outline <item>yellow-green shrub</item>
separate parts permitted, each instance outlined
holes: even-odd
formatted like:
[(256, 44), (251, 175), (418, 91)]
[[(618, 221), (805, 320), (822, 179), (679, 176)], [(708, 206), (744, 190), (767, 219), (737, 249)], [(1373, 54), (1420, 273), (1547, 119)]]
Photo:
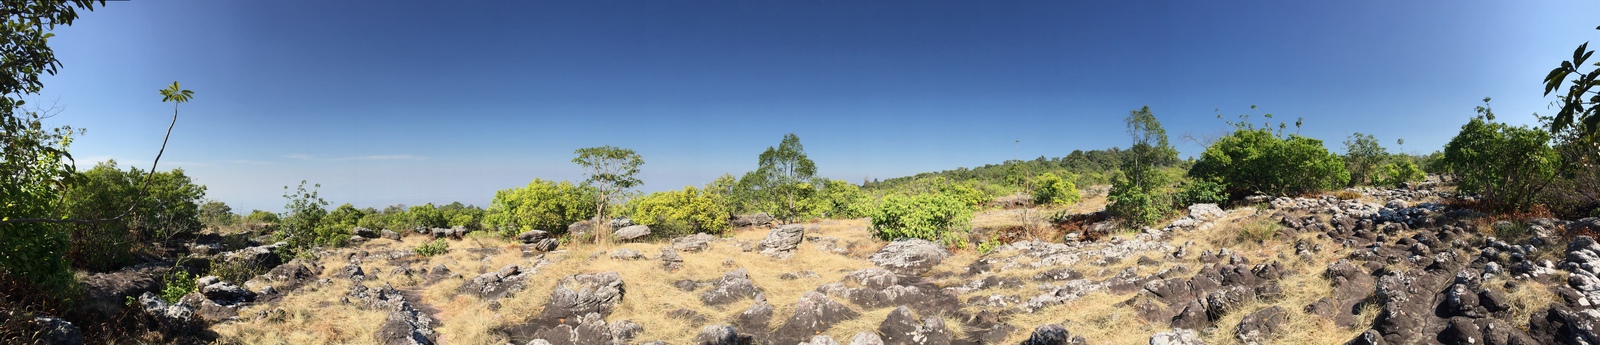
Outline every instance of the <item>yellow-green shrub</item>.
[(629, 208), (632, 212), (632, 219), (635, 223), (650, 226), (654, 235), (666, 237), (703, 232), (716, 234), (730, 228), (726, 218), (727, 213), (724, 209), (718, 195), (704, 191), (691, 186), (687, 186), (680, 190), (656, 192), (632, 200)]

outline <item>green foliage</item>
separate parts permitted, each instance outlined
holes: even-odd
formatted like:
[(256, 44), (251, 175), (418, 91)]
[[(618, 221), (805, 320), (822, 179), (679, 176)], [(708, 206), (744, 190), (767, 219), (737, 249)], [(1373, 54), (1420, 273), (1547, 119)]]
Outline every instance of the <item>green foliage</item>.
[(484, 210), (475, 206), (465, 205), (459, 202), (451, 202), (453, 203), (442, 206), (438, 209), (442, 216), (446, 221), (446, 226), (451, 227), (463, 227), (469, 230), (480, 230), (484, 215)]
[(184, 296), (192, 292), (196, 291), (197, 287), (196, 277), (191, 276), (190, 273), (180, 268), (175, 267), (163, 277), (163, 282), (164, 286), (160, 294), (160, 298), (168, 303), (176, 303)]
[(253, 210), (250, 214), (244, 216), (241, 221), (248, 225), (261, 225), (268, 228), (272, 228), (274, 226), (280, 221), (278, 214), (261, 210)]
[(871, 199), (854, 184), (841, 180), (826, 179), (822, 185), (810, 199), (813, 206), (809, 207), (812, 211), (811, 215), (816, 217), (835, 218), (857, 218), (867, 216), (872, 211)]
[(1034, 203), (1041, 205), (1070, 205), (1080, 201), (1081, 195), (1075, 184), (1069, 180), (1075, 180), (1075, 176), (1069, 175), (1065, 180), (1058, 176), (1052, 173), (1045, 173), (1038, 176), (1034, 181), (1037, 185), (1032, 194)]
[(746, 176), (754, 197), (762, 200), (761, 205), (768, 206), (766, 210), (776, 218), (791, 222), (803, 214), (806, 194), (814, 191), (810, 183), (814, 178), (816, 167), (813, 161), (806, 156), (803, 146), (795, 134), (791, 133), (785, 135), (777, 148), (769, 147), (760, 155), (758, 169)]
[(431, 203), (414, 206), (410, 207), (405, 214), (407, 215), (405, 225), (413, 227), (436, 228), (443, 228), (448, 226), (448, 220), (443, 212)]
[(1228, 195), (1226, 192), (1226, 186), (1216, 181), (1204, 179), (1185, 179), (1180, 184), (1179, 191), (1175, 198), (1177, 202), (1174, 206), (1180, 208), (1185, 208), (1190, 205), (1206, 203), (1212, 203), (1219, 204), (1228, 201)]
[(1394, 160), (1384, 165), (1375, 178), (1373, 184), (1388, 187), (1397, 187), (1404, 183), (1409, 182), (1422, 181), (1427, 175), (1414, 163), (1411, 160), (1402, 158)]
[(65, 257), (69, 247), (69, 231), (64, 227), (35, 219), (61, 219), (58, 202), (71, 181), (75, 167), (68, 151), (75, 130), (69, 127), (46, 128), (42, 120), (52, 115), (38, 110), (28, 110), (22, 97), (39, 93), (42, 88), (41, 74), (55, 74), (60, 64), (47, 42), (56, 26), (70, 26), (78, 17), (78, 9), (92, 11), (94, 2), (86, 0), (65, 1), (8, 1), (4, 26), (0, 26), (0, 51), (4, 51), (4, 63), (0, 65), (0, 148), (0, 172), (0, 218), (0, 277), (18, 278), (45, 291), (65, 292), (73, 290), (74, 282)]
[(315, 238), (314, 245), (335, 247), (345, 245), (348, 239), (354, 235), (352, 231), (367, 214), (363, 211), (347, 203), (339, 206), (320, 219), (314, 230)]
[(449, 244), (445, 239), (440, 238), (414, 248), (414, 252), (419, 256), (428, 257), (447, 253), (449, 249)]
[(1477, 107), (1478, 116), (1469, 121), (1445, 147), (1444, 160), (1458, 183), (1458, 190), (1463, 193), (1479, 194), (1497, 206), (1515, 209), (1524, 209), (1533, 204), (1540, 191), (1549, 184), (1555, 173), (1560, 157), (1548, 144), (1551, 139), (1549, 133), (1524, 126), (1514, 126), (1493, 122), (1493, 112), (1488, 106), (1489, 99), (1485, 98), (1485, 105)]
[(1151, 225), (1167, 217), (1171, 212), (1171, 196), (1168, 190), (1172, 180), (1158, 169), (1158, 165), (1176, 160), (1176, 151), (1171, 146), (1163, 128), (1147, 107), (1131, 112), (1125, 120), (1133, 144), (1120, 169), (1120, 173), (1113, 178), (1112, 187), (1108, 194), (1107, 212), (1112, 216), (1125, 220), (1134, 225)]
[(595, 216), (598, 191), (592, 187), (575, 185), (564, 181), (559, 183), (536, 178), (525, 187), (497, 191), (486, 213), (484, 223), (496, 228), (506, 235), (514, 235), (523, 231), (537, 229), (548, 230), (556, 234), (565, 233), (567, 226), (575, 222), (591, 218)]
[[(626, 191), (643, 183), (635, 177), (640, 171), (639, 167), (644, 163), (641, 156), (631, 149), (608, 146), (583, 148), (574, 151), (577, 157), (572, 161), (586, 169), (587, 185), (595, 187), (597, 201), (593, 204), (596, 209), (594, 215), (596, 220), (608, 218), (606, 208), (618, 198), (624, 196)], [(597, 242), (604, 231), (595, 231)], [(600, 222), (603, 227), (605, 222)]]
[(964, 231), (972, 219), (974, 209), (954, 196), (938, 193), (930, 193), (911, 196), (888, 195), (883, 198), (882, 202), (870, 217), (878, 238), (888, 240), (903, 238), (916, 238), (934, 241), (948, 241), (954, 238), (960, 238), (954, 233)]
[(1338, 188), (1347, 184), (1350, 178), (1343, 160), (1328, 151), (1319, 140), (1293, 134), (1283, 137), (1266, 128), (1258, 129), (1241, 125), (1236, 131), (1220, 139), (1204, 151), (1200, 159), (1188, 173), (1192, 178), (1219, 180), (1233, 196), (1254, 193), (1282, 196), (1300, 195)]
[(203, 226), (211, 228), (216, 228), (235, 225), (240, 221), (239, 216), (234, 214), (230, 206), (223, 202), (215, 200), (208, 200), (199, 206), (199, 221)]
[(713, 234), (718, 234), (729, 228), (726, 216), (727, 212), (723, 210), (716, 194), (706, 192), (691, 186), (686, 186), (681, 190), (656, 192), (631, 200), (632, 220), (637, 223), (649, 226), (655, 236), (666, 238), (702, 232)]
[(216, 276), (223, 281), (234, 282), (242, 282), (247, 281), (267, 271), (258, 264), (241, 260), (212, 260), (207, 275)]
[(1345, 143), (1346, 153), (1344, 157), (1345, 166), (1350, 176), (1350, 185), (1359, 185), (1369, 183), (1375, 176), (1380, 165), (1388, 156), (1387, 150), (1380, 146), (1374, 136), (1360, 133), (1353, 133)]
[(305, 188), (306, 181), (302, 181), (293, 193), (288, 192), (288, 186), (283, 187), (286, 191), (283, 196), (287, 201), (285, 208), (285, 212), (280, 215), (275, 236), (275, 240), (287, 242), (291, 248), (297, 250), (309, 248), (313, 246), (327, 244), (326, 240), (316, 232), (317, 227), (328, 213), (325, 207), (329, 203), (320, 198), (316, 189), (320, 188), (320, 184), (314, 185), (313, 189), (309, 191)]
[(1600, 90), (1594, 90), (1600, 83), (1600, 62), (1593, 63), (1595, 67), (1586, 72), (1579, 70), (1595, 52), (1587, 49), (1587, 42), (1575, 48), (1572, 60), (1563, 61), (1544, 78), (1545, 88), (1544, 95), (1548, 96), (1564, 84), (1569, 84), (1565, 94), (1558, 94), (1561, 107), (1557, 114), (1550, 119), (1550, 134), (1560, 133), (1569, 128), (1576, 128), (1577, 138), (1584, 142), (1593, 143), (1600, 142)]
[[(77, 176), (77, 183), (67, 190), (62, 199), (63, 210), (70, 219), (106, 219), (107, 221), (64, 225), (72, 231), (71, 247), (68, 256), (76, 267), (99, 271), (114, 270), (131, 259), (130, 245), (134, 242), (144, 240), (169, 240), (174, 237), (192, 235), (201, 228), (199, 201), (204, 197), (205, 187), (193, 184), (181, 169), (150, 174), (131, 166), (127, 172), (119, 169), (115, 161), (105, 161)], [(148, 192), (140, 189), (147, 183)]]

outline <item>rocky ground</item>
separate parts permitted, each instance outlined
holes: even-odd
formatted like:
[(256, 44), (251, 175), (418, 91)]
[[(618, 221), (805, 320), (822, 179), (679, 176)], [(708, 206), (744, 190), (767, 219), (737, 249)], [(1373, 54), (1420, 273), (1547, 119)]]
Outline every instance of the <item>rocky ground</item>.
[[(146, 293), (135, 302), (157, 322), (205, 327), (196, 331), (224, 343), (533, 344), (1289, 344), (1596, 344), (1600, 305), (1600, 245), (1590, 236), (1600, 229), (1600, 219), (1564, 220), (1539, 218), (1505, 221), (1456, 207), (1453, 194), (1429, 186), (1412, 189), (1352, 189), (1359, 198), (1257, 198), (1228, 209), (1209, 204), (1190, 206), (1184, 216), (1161, 227), (1091, 236), (1068, 234), (1001, 245), (989, 251), (950, 248), (920, 240), (884, 242), (872, 238), (865, 220), (832, 220), (776, 226), (759, 219), (742, 219), (729, 237), (697, 235), (656, 242), (570, 245), (541, 232), (528, 232), (509, 242), (485, 235), (440, 229), (419, 232), (359, 231), (360, 244), (281, 263), (271, 247), (225, 240), (197, 244), (195, 260), (256, 263), (271, 270), (242, 282), (202, 277), (200, 291), (170, 305)], [(154, 283), (143, 280), (167, 266), (152, 265), (86, 278), (94, 296), (129, 296)], [(450, 239), (446, 254), (421, 258), (412, 249), (437, 237)], [(647, 229), (626, 228), (626, 237), (649, 238)], [(1105, 224), (1062, 228), (1109, 229)]]

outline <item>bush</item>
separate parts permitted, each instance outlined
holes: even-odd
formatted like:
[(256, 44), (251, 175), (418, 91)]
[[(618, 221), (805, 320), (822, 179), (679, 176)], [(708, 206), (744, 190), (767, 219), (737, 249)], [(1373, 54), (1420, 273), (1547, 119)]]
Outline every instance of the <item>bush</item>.
[(1426, 176), (1424, 172), (1414, 163), (1411, 160), (1402, 158), (1387, 164), (1382, 167), (1374, 180), (1374, 185), (1390, 187), (1397, 187), (1404, 183), (1419, 181), (1423, 180)]
[(866, 194), (856, 185), (842, 180), (834, 180), (830, 179), (822, 183), (821, 187), (812, 198), (813, 207), (811, 216), (817, 217), (842, 219), (863, 217), (870, 213), (872, 206)]
[(196, 277), (191, 276), (188, 272), (179, 267), (175, 267), (163, 277), (163, 282), (164, 286), (160, 294), (160, 298), (168, 303), (176, 303), (184, 296), (192, 292), (196, 291), (197, 287)]
[(1134, 225), (1150, 225), (1161, 220), (1171, 213), (1170, 206), (1172, 202), (1169, 187), (1171, 179), (1159, 169), (1157, 165), (1169, 165), (1176, 160), (1176, 151), (1170, 144), (1163, 128), (1147, 107), (1131, 113), (1125, 120), (1133, 143), (1123, 161), (1117, 175), (1113, 177), (1112, 187), (1108, 194), (1109, 204), (1106, 211), (1112, 216), (1123, 219)]
[(280, 221), (273, 237), (278, 241), (286, 241), (293, 250), (305, 249), (316, 245), (320, 236), (316, 233), (318, 225), (329, 212), (324, 208), (329, 203), (319, 197), (316, 189), (320, 188), (320, 184), (314, 185), (314, 189), (307, 191), (304, 187), (307, 181), (302, 181), (294, 192), (287, 192), (288, 187), (283, 187), (286, 191), (283, 197), (288, 200), (285, 206), (285, 212), (279, 217)]
[(1487, 106), (1488, 98), (1485, 105), (1477, 108), (1479, 115), (1463, 125), (1461, 131), (1444, 148), (1444, 162), (1450, 166), (1449, 170), (1458, 182), (1458, 190), (1463, 193), (1480, 194), (1485, 200), (1498, 207), (1521, 210), (1531, 206), (1539, 192), (1553, 179), (1560, 157), (1548, 144), (1551, 136), (1547, 132), (1523, 126), (1514, 126), (1493, 122), (1493, 113)]
[(1379, 165), (1388, 155), (1387, 151), (1382, 147), (1372, 135), (1360, 133), (1353, 133), (1345, 143), (1346, 147), (1346, 153), (1344, 157), (1345, 166), (1350, 175), (1350, 185), (1360, 185), (1377, 178)]
[(1300, 195), (1334, 189), (1346, 185), (1350, 177), (1341, 158), (1329, 152), (1319, 140), (1293, 135), (1280, 137), (1267, 129), (1241, 128), (1220, 139), (1204, 151), (1200, 159), (1189, 171), (1190, 178), (1213, 179), (1222, 183), (1231, 196), (1242, 196), (1255, 193), (1282, 196)]
[(598, 191), (589, 187), (575, 185), (564, 181), (560, 183), (539, 179), (535, 179), (524, 187), (497, 191), (485, 215), (485, 221), (487, 225), (500, 228), (504, 235), (514, 235), (523, 231), (535, 229), (548, 230), (557, 235), (565, 233), (567, 226), (575, 222), (591, 218), (595, 216)]
[(449, 248), (448, 242), (444, 239), (440, 238), (414, 248), (414, 252), (418, 255), (424, 257), (429, 257), (446, 253), (448, 252)]
[(953, 196), (942, 194), (921, 194), (913, 196), (890, 195), (885, 197), (880, 205), (870, 216), (877, 237), (884, 240), (893, 240), (903, 238), (915, 238), (949, 243), (953, 239), (959, 238), (954, 232), (963, 231), (973, 218), (973, 207)]
[(656, 192), (631, 200), (632, 220), (636, 223), (651, 227), (653, 235), (660, 237), (671, 237), (702, 232), (718, 234), (729, 228), (725, 211), (715, 195), (690, 186), (681, 190)]
[(1074, 204), (1081, 199), (1081, 195), (1073, 181), (1077, 177), (1069, 172), (1066, 179), (1059, 177), (1055, 174), (1051, 173), (1045, 173), (1038, 176), (1035, 181), (1038, 186), (1033, 191), (1032, 195), (1034, 203), (1040, 205), (1069, 205)]
[(1173, 206), (1180, 208), (1185, 208), (1190, 205), (1207, 203), (1219, 204), (1228, 201), (1228, 196), (1225, 192), (1226, 188), (1223, 184), (1211, 180), (1201, 179), (1186, 179), (1181, 183), (1176, 199), (1177, 203)]
[(1118, 218), (1123, 219), (1136, 226), (1151, 225), (1164, 219), (1171, 214), (1171, 201), (1168, 196), (1160, 193), (1159, 189), (1151, 190), (1134, 187), (1130, 179), (1118, 177), (1113, 180), (1113, 185), (1108, 194), (1108, 199), (1111, 203), (1106, 206), (1107, 213)]
[(345, 245), (349, 238), (354, 235), (352, 231), (367, 214), (363, 211), (355, 208), (350, 204), (346, 203), (338, 207), (320, 219), (313, 232), (314, 237), (313, 244), (317, 246), (325, 246), (336, 247)]
[[(118, 269), (132, 258), (131, 243), (143, 240), (169, 240), (175, 237), (192, 235), (201, 228), (199, 203), (203, 198), (205, 187), (196, 185), (180, 169), (149, 174), (135, 167), (125, 171), (118, 169), (116, 161), (105, 161), (77, 176), (77, 181), (63, 196), (64, 213), (70, 219), (107, 219), (123, 217), (113, 221), (66, 225), (72, 232), (68, 257), (76, 267), (99, 271)], [(148, 193), (144, 190), (148, 178)]]

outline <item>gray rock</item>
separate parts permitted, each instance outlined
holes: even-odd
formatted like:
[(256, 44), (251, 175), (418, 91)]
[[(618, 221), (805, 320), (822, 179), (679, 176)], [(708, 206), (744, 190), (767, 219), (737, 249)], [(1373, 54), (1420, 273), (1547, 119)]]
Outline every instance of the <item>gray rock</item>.
[[(493, 272), (488, 272), (477, 276), (462, 284), (458, 289), (458, 293), (469, 294), (490, 300), (496, 300), (522, 290), (526, 283), (537, 271), (533, 268), (525, 268), (512, 264)], [(444, 269), (447, 274), (449, 269)]]
[(764, 212), (747, 215), (740, 215), (731, 220), (730, 219), (730, 224), (735, 227), (763, 226), (771, 223), (776, 219)]
[(639, 260), (644, 259), (644, 255), (637, 251), (626, 248), (620, 248), (613, 251), (609, 254), (609, 257), (616, 260)]
[(1074, 336), (1069, 333), (1067, 329), (1057, 324), (1048, 324), (1036, 328), (1029, 338), (1023, 342), (1023, 345), (1057, 345), (1080, 344), (1085, 344), (1086, 340), (1080, 336)]
[(84, 337), (80, 329), (71, 323), (62, 319), (46, 316), (35, 317), (33, 322), (37, 324), (43, 329), (37, 334), (39, 343), (51, 345), (79, 345), (85, 342)]
[(537, 243), (545, 239), (550, 238), (550, 233), (542, 230), (529, 230), (531, 231), (524, 232), (517, 235), (516, 238), (520, 243), (529, 244)]
[(199, 288), (200, 292), (208, 299), (222, 305), (235, 305), (252, 301), (256, 297), (254, 293), (242, 287), (228, 282), (224, 282), (213, 279), (209, 285), (205, 285)]
[(739, 345), (748, 343), (748, 337), (741, 337), (733, 326), (725, 325), (711, 325), (703, 328), (700, 333), (693, 341), (695, 344), (706, 345)]
[(366, 228), (362, 227), (356, 227), (351, 231), (354, 235), (366, 238), (379, 238), (379, 233), (371, 229)]
[(552, 238), (545, 238), (532, 245), (533, 249), (542, 252), (550, 252), (554, 251), (558, 248), (559, 244), (559, 240)]
[(949, 332), (945, 327), (941, 318), (931, 317), (919, 322), (908, 307), (900, 306), (893, 310), (879, 326), (878, 332), (883, 335), (883, 343), (887, 345), (946, 345), (951, 343)]
[(627, 344), (644, 331), (642, 326), (629, 320), (621, 320), (610, 324), (610, 331), (612, 338), (612, 342), (616, 344)]
[(793, 254), (798, 248), (798, 245), (803, 241), (804, 233), (804, 226), (797, 224), (789, 224), (777, 228), (771, 231), (765, 239), (758, 244), (761, 253), (770, 257), (787, 258)]
[(817, 335), (812, 337), (810, 341), (801, 343), (798, 345), (840, 345), (837, 341), (826, 335)]
[(401, 240), (401, 234), (396, 232), (385, 229), (380, 231), (380, 237), (386, 239), (397, 241)]
[(714, 236), (703, 233), (674, 238), (672, 241), (672, 247), (677, 250), (693, 253), (703, 251), (709, 248), (712, 242), (716, 239)]
[(661, 254), (659, 258), (662, 262), (661, 263), (662, 267), (670, 271), (675, 271), (683, 266), (683, 259), (672, 246), (663, 246), (661, 249)]
[(1157, 333), (1150, 338), (1149, 345), (1203, 345), (1204, 343), (1197, 332), (1193, 330), (1180, 328), (1165, 332)]
[(1235, 335), (1241, 342), (1247, 345), (1268, 344), (1272, 335), (1279, 333), (1287, 322), (1287, 314), (1285, 310), (1277, 305), (1250, 313), (1245, 316), (1236, 329)]
[(884, 268), (898, 274), (912, 276), (923, 275), (952, 254), (944, 248), (933, 242), (920, 239), (902, 239), (893, 242), (869, 257), (869, 260), (879, 267)]
[(1227, 213), (1215, 204), (1211, 203), (1204, 203), (1202, 204), (1196, 204), (1188, 207), (1189, 215), (1192, 218), (1199, 221), (1211, 221), (1226, 216)]
[(860, 314), (818, 292), (810, 291), (803, 295), (795, 307), (795, 312), (773, 335), (775, 343), (786, 344), (800, 343), (810, 339), (814, 335), (824, 332), (840, 322), (857, 318)]
[(739, 269), (732, 272), (725, 273), (724, 276), (712, 283), (713, 289), (707, 291), (701, 295), (701, 299), (704, 304), (714, 306), (731, 303), (746, 298), (753, 298), (763, 291), (754, 285), (744, 269)]
[(859, 332), (853, 336), (849, 344), (850, 345), (885, 345), (881, 338), (881, 337), (874, 333), (868, 332)]
[(651, 231), (649, 227), (644, 225), (633, 225), (618, 229), (613, 234), (618, 241), (629, 241), (645, 237), (651, 234)]
[(195, 314), (191, 307), (180, 303), (176, 304), (169, 304), (162, 300), (156, 295), (150, 292), (145, 292), (138, 297), (137, 301), (145, 312), (160, 318), (164, 318), (170, 322), (183, 323), (193, 322)]
[(548, 303), (540, 314), (540, 318), (550, 324), (558, 324), (560, 319), (573, 318), (595, 312), (602, 317), (610, 314), (616, 304), (624, 298), (625, 290), (620, 275), (614, 272), (599, 273), (581, 274), (565, 277), (560, 280), (552, 293)]
[(611, 220), (609, 224), (612, 229), (619, 229), (636, 225), (631, 219), (623, 217), (625, 218), (616, 218)]

